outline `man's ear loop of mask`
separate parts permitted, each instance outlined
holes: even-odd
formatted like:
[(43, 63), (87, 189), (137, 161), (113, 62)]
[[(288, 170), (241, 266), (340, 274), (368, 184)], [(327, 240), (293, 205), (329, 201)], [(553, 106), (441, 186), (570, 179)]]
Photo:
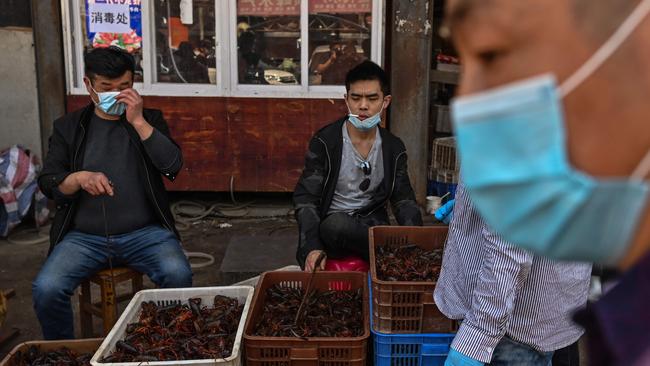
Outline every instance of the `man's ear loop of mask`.
[[(615, 32), (594, 54), (590, 59), (586, 62), (572, 75), (559, 86), (558, 90), (561, 98), (563, 99), (577, 88), (609, 59), (631, 35), (647, 17), (650, 12), (650, 0), (642, 0), (628, 17)], [(650, 172), (650, 149), (629, 178), (636, 180), (645, 180)]]
[[(605, 43), (575, 72), (558, 87), (558, 92), (561, 99), (565, 98), (601, 67), (621, 46), (650, 14), (650, 0), (642, 0), (628, 17)], [(629, 178), (636, 181), (646, 181), (650, 172), (650, 149), (649, 149)], [(612, 225), (616, 226), (616, 220), (619, 219), (610, 213), (606, 226)], [(629, 245), (626, 251), (629, 251)]]
[[(575, 72), (567, 79), (561, 83), (558, 89), (559, 98), (564, 99), (572, 92), (581, 85), (602, 66), (605, 62), (609, 60), (612, 56), (650, 14), (650, 0), (642, 0), (627, 18), (605, 43)], [(650, 148), (628, 179), (638, 181), (647, 181), (650, 170)], [(616, 226), (617, 217), (612, 214), (610, 214), (604, 227), (612, 225)]]
[(92, 94), (90, 94), (90, 97), (93, 102), (93, 103), (98, 104), (100, 100), (99, 95), (99, 94), (94, 88), (92, 85), (92, 81), (87, 77), (86, 76), (86, 80), (88, 80), (88, 85), (92, 91), (96, 94), (98, 101), (95, 101), (93, 97), (92, 99)]
[[(353, 114), (349, 105), (347, 101), (347, 98), (344, 98), (346, 106), (348, 110), (348, 116), (351, 117), (357, 117), (360, 115), (356, 114)], [(386, 103), (385, 98), (382, 102), (382, 106), (381, 110), (375, 115), (380, 115), (384, 110), (386, 107)], [(369, 117), (373, 117), (375, 116), (371, 116)]]

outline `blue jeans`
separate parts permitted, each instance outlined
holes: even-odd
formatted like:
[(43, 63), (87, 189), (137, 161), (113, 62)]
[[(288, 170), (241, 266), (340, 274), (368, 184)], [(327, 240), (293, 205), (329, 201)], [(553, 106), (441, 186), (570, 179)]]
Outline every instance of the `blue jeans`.
[(84, 280), (100, 270), (109, 268), (109, 256), (112, 255), (112, 266), (127, 266), (146, 275), (158, 286), (164, 288), (192, 287), (192, 272), (178, 240), (173, 233), (159, 226), (148, 226), (126, 234), (109, 236), (110, 248), (107, 246), (106, 237), (88, 234), (72, 230), (54, 248), (32, 285), (33, 306), (42, 328), (44, 340), (74, 338), (73, 313), (70, 299), (78, 285)]
[(548, 352), (542, 353), (528, 346), (504, 336), (495, 349), (490, 366), (551, 366), (552, 362), (553, 352)]

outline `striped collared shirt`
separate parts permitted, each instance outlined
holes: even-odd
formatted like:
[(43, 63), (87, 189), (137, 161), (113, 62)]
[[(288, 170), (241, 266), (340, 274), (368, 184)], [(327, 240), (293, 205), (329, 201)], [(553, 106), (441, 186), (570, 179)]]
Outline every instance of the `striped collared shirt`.
[(504, 335), (542, 352), (553, 351), (574, 343), (584, 331), (572, 322), (571, 315), (573, 311), (584, 306), (587, 298), (591, 268), (590, 264), (553, 261), (533, 254), (509, 244), (488, 230), (484, 222), (472, 206), (468, 195), (461, 182), (458, 187), (454, 212), (445, 249), (442, 270), (434, 294), (435, 301), (442, 313), (452, 319), (464, 319), (452, 344), (453, 348), (466, 355), (485, 363), (490, 362), (494, 349)]

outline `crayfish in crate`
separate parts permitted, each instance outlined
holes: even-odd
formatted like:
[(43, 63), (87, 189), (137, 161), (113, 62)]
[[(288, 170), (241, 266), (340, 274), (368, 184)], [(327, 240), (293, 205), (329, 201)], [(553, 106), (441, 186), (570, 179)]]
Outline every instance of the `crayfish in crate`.
[(376, 261), (377, 275), (378, 279), (386, 281), (402, 281), (425, 282), (432, 282), (437, 280), (439, 275), (441, 266), (443, 249), (439, 248), (431, 250), (425, 250), (414, 244), (402, 246), (376, 246), (377, 257)]
[[(362, 306), (363, 298), (362, 289), (343, 291), (334, 290), (326, 291), (312, 290), (303, 301), (305, 290), (297, 288), (282, 286), (276, 284), (267, 289), (263, 314), (254, 329), (254, 336), (289, 337), (305, 338), (310, 337), (358, 337), (364, 334), (364, 326), (362, 312)], [(302, 304), (305, 309), (300, 309)]]
[(239, 300), (217, 295), (214, 299), (212, 307), (202, 306), (200, 298), (190, 298), (187, 304), (174, 303), (170, 305), (160, 306), (151, 301), (141, 303), (141, 311), (138, 321), (127, 325), (125, 338), (117, 342), (115, 351), (110, 355), (103, 358), (100, 362), (137, 362), (183, 360), (214, 359), (226, 358), (231, 355), (238, 326), (242, 315), (244, 304), (239, 304)]
[(61, 347), (55, 350), (47, 351), (41, 351), (39, 347), (31, 344), (25, 351), (18, 351), (10, 360), (8, 364), (10, 366), (33, 366), (60, 365), (83, 366), (90, 366), (90, 360), (93, 354), (87, 353), (80, 354), (65, 347)]

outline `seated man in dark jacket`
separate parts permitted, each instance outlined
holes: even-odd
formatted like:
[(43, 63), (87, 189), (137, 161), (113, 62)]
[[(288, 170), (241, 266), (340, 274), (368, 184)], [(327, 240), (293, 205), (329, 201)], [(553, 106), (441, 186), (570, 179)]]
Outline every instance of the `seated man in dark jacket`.
[[(391, 101), (387, 75), (379, 66), (369, 61), (365, 61), (349, 71), (346, 77), (346, 101), (349, 111), (348, 116), (324, 127), (312, 137), (306, 157), (305, 168), (295, 189), (293, 197), (299, 229), (298, 263), (307, 271), (312, 271), (318, 258), (324, 251), (331, 259), (352, 254), (369, 261), (368, 227), (390, 224), (386, 207), (389, 200), (395, 216), (400, 225), (422, 225), (422, 219), (407, 172), (407, 158), (405, 146), (401, 140), (379, 126), (383, 110), (387, 108)], [(324, 269), (324, 259), (319, 266)]]
[(33, 283), (33, 305), (46, 339), (74, 338), (73, 318), (70, 297), (81, 282), (97, 271), (115, 266), (128, 266), (147, 275), (159, 287), (191, 287), (192, 273), (179, 241), (161, 176), (173, 180), (183, 164), (181, 150), (169, 135), (169, 129), (159, 110), (143, 109), (142, 97), (132, 88), (135, 65), (133, 57), (119, 48), (113, 48), (95, 49), (85, 55), (85, 84), (93, 103), (79, 110), (70, 113), (55, 121), (43, 170), (38, 179), (39, 186), (46, 196), (56, 201), (56, 213), (50, 235), (50, 250), (48, 258)]

